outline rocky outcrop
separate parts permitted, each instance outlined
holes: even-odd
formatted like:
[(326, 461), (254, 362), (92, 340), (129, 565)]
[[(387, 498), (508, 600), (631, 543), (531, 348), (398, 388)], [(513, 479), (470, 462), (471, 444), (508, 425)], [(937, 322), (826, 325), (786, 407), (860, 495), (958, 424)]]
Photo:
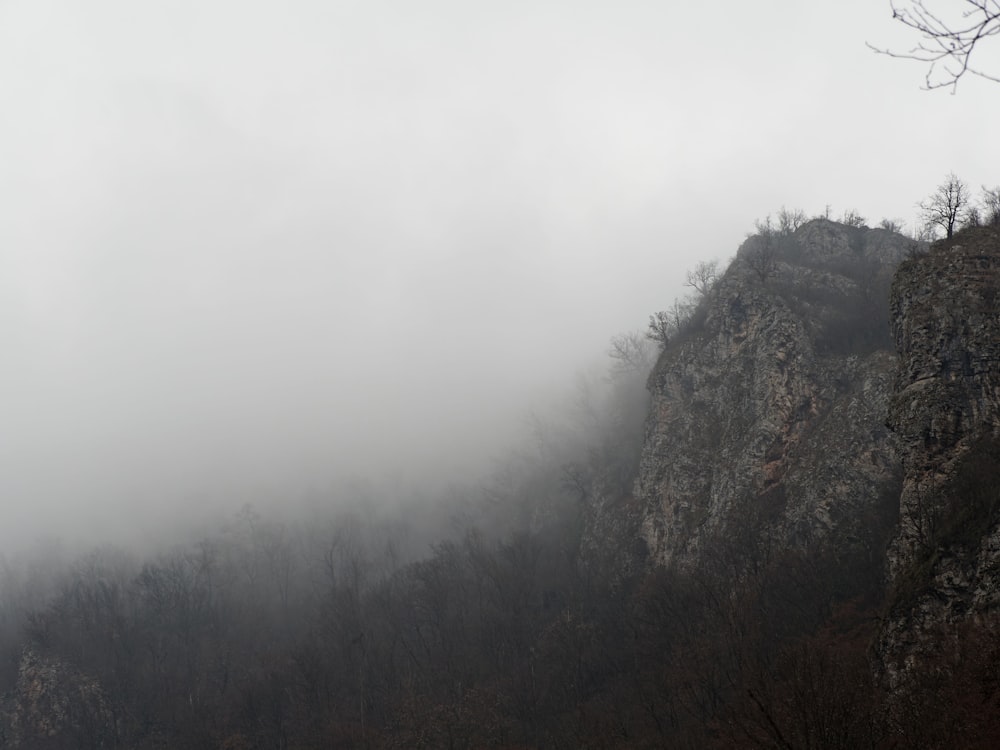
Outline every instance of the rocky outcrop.
[(894, 337), (900, 356), (887, 420), (899, 439), (904, 471), (899, 531), (888, 558), (893, 587), (889, 615), (880, 648), (890, 678), (896, 679), (901, 668), (933, 645), (942, 630), (983, 615), (1000, 606), (1000, 529), (997, 525), (997, 499), (1000, 459), (995, 438), (1000, 432), (1000, 230), (994, 227), (966, 230), (950, 241), (936, 244), (928, 254), (901, 265), (892, 288), (891, 303)]
[(905, 470), (900, 535), (891, 561), (895, 573), (912, 561), (916, 550), (927, 541), (929, 514), (933, 514), (934, 498), (941, 499), (941, 488), (951, 475), (951, 468), (975, 438), (1000, 427), (1000, 240), (994, 228), (964, 232), (954, 244), (935, 247), (931, 253), (901, 265), (892, 289), (891, 302), (894, 340), (901, 354), (888, 423), (899, 437)]
[(868, 548), (876, 572), (884, 564), (888, 586), (885, 616), (876, 648), (890, 686), (900, 686), (910, 666), (941, 657), (942, 644), (964, 642), (1000, 628), (1000, 227), (968, 229), (928, 250), (889, 232), (849, 227), (820, 219), (788, 235), (764, 234), (747, 239), (733, 264), (666, 346), (649, 379), (652, 402), (635, 491), (642, 535), (654, 562), (683, 570), (702, 571), (729, 545), (760, 545), (813, 552), (824, 542), (848, 555)]
[(803, 547), (824, 538), (848, 544), (869, 534), (874, 506), (897, 474), (898, 459), (893, 438), (884, 425), (895, 368), (884, 301), (893, 269), (909, 249), (906, 239), (886, 231), (851, 227), (816, 219), (789, 235), (768, 234), (747, 239), (734, 262), (666, 348), (649, 378), (652, 402), (635, 494), (642, 509), (642, 532), (654, 562), (694, 569), (713, 554), (720, 540), (750, 534), (769, 543)]
[(63, 662), (42, 656), (33, 647), (29, 646), (24, 649), (19, 666), (17, 684), (13, 694), (6, 697), (0, 730), (2, 734), (2, 746), (11, 748), (112, 747), (113, 743), (115, 720), (106, 696), (97, 683)]

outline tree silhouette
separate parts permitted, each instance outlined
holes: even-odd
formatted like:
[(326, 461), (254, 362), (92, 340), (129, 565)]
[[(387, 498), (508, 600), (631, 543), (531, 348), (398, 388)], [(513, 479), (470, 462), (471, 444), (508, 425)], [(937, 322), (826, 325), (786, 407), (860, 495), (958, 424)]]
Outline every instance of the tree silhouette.
[(929, 198), (918, 204), (926, 226), (930, 228), (939, 227), (945, 231), (946, 237), (951, 238), (969, 205), (970, 201), (969, 191), (965, 183), (952, 172)]

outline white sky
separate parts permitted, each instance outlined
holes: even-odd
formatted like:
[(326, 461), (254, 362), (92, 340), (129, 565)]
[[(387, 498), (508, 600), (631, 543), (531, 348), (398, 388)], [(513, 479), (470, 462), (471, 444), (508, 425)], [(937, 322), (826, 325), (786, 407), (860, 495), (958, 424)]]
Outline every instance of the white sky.
[[(873, 225), (886, 216), (912, 222), (916, 203), (952, 169), (973, 186), (1000, 183), (1000, 85), (969, 79), (954, 94), (920, 91), (924, 67), (872, 54), (864, 42), (906, 50), (917, 42), (892, 20), (887, 1), (807, 3), (796, 0), (693, 2), (286, 0), (0, 0), (0, 504), (2, 540), (114, 522), (126, 529), (175, 503), (301, 491), (352, 473), (473, 473), (508, 440), (531, 403), (603, 351), (611, 334), (640, 327), (681, 293), (684, 271), (700, 259), (730, 257), (756, 219), (787, 205), (813, 214), (858, 209)], [(1000, 71), (1000, 44), (982, 51), (981, 65)]]

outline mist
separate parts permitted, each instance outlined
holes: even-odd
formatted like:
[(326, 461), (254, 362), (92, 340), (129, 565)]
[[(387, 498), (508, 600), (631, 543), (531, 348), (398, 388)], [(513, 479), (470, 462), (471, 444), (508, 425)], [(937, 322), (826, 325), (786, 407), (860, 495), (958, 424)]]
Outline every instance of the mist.
[[(983, 100), (920, 93), (918, 71), (872, 55), (864, 42), (896, 39), (885, 10), (856, 0), (831, 11), (774, 1), (764, 11), (733, 2), (682, 11), (666, 4), (389, 2), (135, 2), (32, 0), (0, 5), (0, 200), (0, 341), (6, 362), (0, 372), (2, 545), (8, 549), (44, 536), (124, 539), (251, 503), (264, 506), (342, 495), (356, 478), (372, 478), (404, 496), (423, 488), (477, 482), (524, 434), (527, 415), (573, 385), (575, 373), (602, 357), (612, 334), (643, 327), (647, 316), (683, 293), (684, 271), (700, 259), (731, 256), (754, 220), (787, 204), (814, 213), (858, 208), (873, 224), (883, 217), (912, 221), (915, 203), (952, 169), (973, 185), (997, 180), (981, 166), (999, 163), (995, 138), (951, 138), (956, 122), (986, 122)], [(923, 159), (927, 136), (950, 143)]]

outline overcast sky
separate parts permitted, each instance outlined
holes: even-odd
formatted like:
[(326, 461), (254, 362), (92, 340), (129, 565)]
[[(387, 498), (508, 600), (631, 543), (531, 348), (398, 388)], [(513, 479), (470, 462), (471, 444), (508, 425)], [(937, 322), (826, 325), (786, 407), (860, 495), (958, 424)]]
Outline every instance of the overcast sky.
[(510, 439), (531, 404), (604, 352), (611, 334), (644, 326), (647, 316), (681, 295), (684, 271), (702, 258), (729, 259), (756, 219), (785, 205), (815, 214), (856, 209), (874, 224), (884, 217), (913, 222), (916, 203), (952, 169), (974, 186), (1000, 183), (1000, 84), (965, 80), (955, 94), (921, 91), (922, 66), (872, 54), (864, 42), (905, 50), (916, 42), (893, 23), (887, 1), (763, 2), (380, 0), (0, 0), (0, 474), (1, 540), (37, 536), (42, 523), (70, 535), (81, 523), (130, 525), (180, 503), (318, 488), (349, 474), (475, 473)]

